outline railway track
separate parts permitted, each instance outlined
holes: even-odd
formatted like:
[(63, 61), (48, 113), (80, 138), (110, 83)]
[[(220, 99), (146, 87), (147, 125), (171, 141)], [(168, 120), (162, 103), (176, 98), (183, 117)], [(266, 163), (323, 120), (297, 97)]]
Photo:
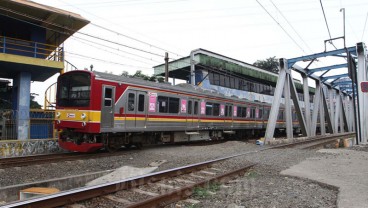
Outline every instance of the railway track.
[(91, 153), (87, 154), (83, 153), (64, 153), (56, 154), (44, 155), (28, 156), (22, 157), (4, 158), (0, 159), (0, 169), (14, 167), (21, 167), (25, 166), (42, 164), (55, 162), (66, 161), (80, 160), (85, 159), (90, 159), (104, 157), (116, 156), (123, 155), (127, 153), (126, 151), (120, 151), (113, 153), (103, 152)]
[(316, 136), (315, 138), (297, 142), (286, 144), (276, 145), (270, 148), (285, 148), (296, 147), (299, 149), (310, 149), (325, 145), (335, 141), (338, 139), (342, 139), (355, 136), (355, 133), (340, 133), (342, 134), (334, 135)]
[(253, 154), (271, 149), (279, 148), (298, 147), (302, 149), (309, 148), (336, 140), (336, 139), (349, 137), (355, 134), (346, 133), (345, 134), (321, 136), (315, 138), (315, 139), (299, 142), (274, 146), (262, 147), (256, 150), (242, 153), (218, 159), (163, 171), (158, 172), (139, 177), (93, 186), (80, 188), (61, 192), (57, 194), (6, 204), (5, 207), (55, 207), (77, 203), (76, 206), (86, 204), (93, 203), (91, 199), (97, 199), (97, 201), (106, 200), (114, 206), (123, 207), (162, 207), (174, 202), (187, 198), (192, 194), (196, 187), (205, 186), (209, 184), (218, 182), (223, 183), (243, 173), (255, 164), (248, 164), (242, 167), (227, 169), (222, 167), (221, 163), (233, 158), (249, 154)]
[[(223, 168), (220, 163), (240, 155), (236, 155), (227, 157), (186, 166), (149, 174), (142, 176), (114, 182), (88, 187), (84, 187), (43, 197), (35, 198), (28, 200), (7, 204), (4, 206), (8, 208), (15, 207), (33, 207), (42, 208), (63, 206), (69, 204), (81, 203), (81, 201), (98, 197), (104, 200), (108, 200), (116, 206), (133, 208), (138, 207), (162, 207), (174, 202), (187, 198), (193, 193), (196, 187), (202, 187), (214, 183), (223, 183), (232, 179), (244, 173), (255, 165), (250, 164), (234, 169)], [(84, 202), (88, 204), (90, 202)]]
[[(25, 157), (5, 158), (0, 159), (0, 169), (14, 167), (18, 167), (41, 164), (64, 161), (71, 161), (76, 160), (91, 159), (95, 158), (104, 157), (117, 156), (126, 154), (126, 151), (117, 151), (119, 152), (112, 153), (102, 152), (85, 154), (81, 153), (67, 153), (46, 155), (30, 156)], [(332, 142), (337, 139), (356, 135), (353, 133), (345, 133), (337, 136), (333, 136), (329, 135), (325, 136), (318, 136), (314, 138), (316, 139), (307, 140), (300, 142), (278, 145), (269, 148), (287, 148), (297, 146), (305, 145), (305, 148), (311, 148), (323, 145)], [(210, 142), (203, 142), (199, 143), (187, 144), (192, 146), (201, 145), (213, 144)], [(222, 141), (211, 141), (217, 144), (225, 142), (221, 140)], [(132, 151), (137, 151), (135, 150), (129, 150)]]

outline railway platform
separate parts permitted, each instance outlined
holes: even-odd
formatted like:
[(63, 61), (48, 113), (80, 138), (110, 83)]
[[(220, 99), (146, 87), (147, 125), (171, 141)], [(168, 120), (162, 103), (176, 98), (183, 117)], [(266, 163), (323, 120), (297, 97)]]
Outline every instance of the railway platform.
[(356, 208), (361, 207), (367, 207), (368, 201), (368, 196), (364, 193), (368, 184), (368, 178), (365, 176), (368, 171), (368, 152), (343, 149), (320, 149), (318, 153), (324, 153), (326, 157), (309, 158), (306, 160), (281, 172), (280, 174), (298, 177), (305, 178), (325, 184), (331, 185), (338, 188), (339, 192), (337, 199), (337, 207), (343, 208), (344, 207)]

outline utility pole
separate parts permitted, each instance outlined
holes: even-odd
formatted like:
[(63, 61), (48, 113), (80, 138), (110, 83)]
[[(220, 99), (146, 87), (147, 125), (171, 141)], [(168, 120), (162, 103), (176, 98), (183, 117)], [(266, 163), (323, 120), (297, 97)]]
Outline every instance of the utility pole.
[(165, 82), (168, 82), (169, 71), (168, 67), (168, 63), (169, 57), (168, 56), (168, 52), (165, 52), (165, 59), (164, 57), (165, 63)]

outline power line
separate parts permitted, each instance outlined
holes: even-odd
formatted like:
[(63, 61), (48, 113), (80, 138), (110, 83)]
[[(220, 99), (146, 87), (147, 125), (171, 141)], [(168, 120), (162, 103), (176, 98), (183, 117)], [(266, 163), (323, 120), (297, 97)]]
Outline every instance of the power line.
[(307, 47), (312, 53), (312, 51), (311, 49), (301, 36), (291, 24), (288, 20), (283, 14), (281, 11), (275, 4), (272, 0), (269, 0), (281, 15), (286, 21), (288, 24), (297, 35)]
[(88, 40), (84, 38), (79, 37), (74, 35), (73, 37), (72, 35), (72, 38), (78, 41), (86, 41), (90, 43), (92, 43), (96, 45), (103, 46), (103, 47), (118, 51), (124, 53), (134, 56), (147, 60), (155, 62), (157, 62), (150, 58), (145, 57), (137, 54), (122, 50), (118, 48), (114, 48), (94, 41)]
[(328, 24), (324, 9), (322, 2), (322, 0), (320, 0), (320, 3), (324, 18), (325, 22), (328, 32), (330, 38), (329, 43), (334, 46), (335, 49), (337, 49), (337, 48), (333, 43), (331, 39), (332, 39), (332, 38)]
[[(174, 54), (178, 56), (185, 57), (179, 54), (165, 49), (161, 47), (159, 47), (149, 43), (138, 39), (121, 33), (107, 28), (96, 24), (94, 23), (89, 23), (92, 25), (101, 29), (103, 29), (112, 33), (125, 37), (143, 44), (145, 44), (151, 47), (168, 52), (172, 54)], [(85, 12), (94, 16), (107, 22), (115, 24), (115, 23), (112, 22), (96, 15), (92, 13), (80, 8), (75, 6), (76, 5), (69, 4), (66, 2), (62, 0), (57, 0), (77, 9)]]
[(365, 34), (366, 25), (368, 17), (368, 12), (365, 20), (365, 22), (363, 32), (361, 39), (363, 41), (364, 34)]
[(282, 26), (268, 11), (258, 0), (256, 0), (257, 2), (266, 12), (279, 26), (288, 36), (299, 48), (300, 49), (305, 53), (307, 53), (304, 50), (295, 40)]
[(154, 48), (164, 51), (168, 52), (177, 56), (179, 56), (183, 57), (183, 56), (178, 54), (165, 49), (151, 44), (140, 40), (127, 35), (121, 33), (107, 28), (93, 23), (90, 24), (92, 25), (99, 28), (121, 36), (131, 39), (140, 43), (142, 43)]
[[(113, 54), (121, 57), (126, 58), (130, 60), (142, 63), (149, 64), (151, 63), (144, 62), (140, 60), (134, 59), (126, 56), (120, 55), (122, 54), (115, 53), (111, 51), (98, 47), (81, 40), (79, 40), (75, 38), (73, 39), (81, 43), (97, 49), (100, 50), (107, 52), (111, 54)], [(124, 51), (117, 50), (117, 51), (124, 52)], [(156, 63), (162, 63), (157, 61)], [(103, 46), (106, 47), (108, 48), (108, 46)], [(154, 60), (149, 60), (152, 61)]]
[[(130, 49), (135, 50), (149, 54), (161, 57), (164, 57), (164, 55), (159, 54), (148, 51), (134, 47), (105, 39), (94, 35), (92, 35), (75, 30), (55, 23), (45, 21), (45, 20), (32, 16), (22, 13), (17, 12), (13, 10), (5, 8), (0, 6), (0, 9), (9, 12), (25, 17), (38, 21), (63, 29), (71, 31), (71, 32), (80, 34), (93, 38), (103, 41), (122, 46)], [(54, 30), (48, 27), (35, 24), (25, 20), (21, 20), (21, 19), (15, 17), (11, 17), (11, 18), (24, 22), (40, 27), (52, 30), (59, 33), (64, 34), (71, 35), (70, 33), (61, 31)], [(7, 16), (5, 15), (0, 13), (0, 15)]]
[(65, 52), (65, 53), (69, 53), (68, 54), (80, 57), (94, 60), (102, 62), (107, 63), (118, 65), (129, 67), (139, 68), (147, 70), (152, 70), (151, 68), (140, 66), (131, 65), (119, 63), (117, 62), (109, 61), (97, 58), (83, 55), (77, 53), (66, 51)]

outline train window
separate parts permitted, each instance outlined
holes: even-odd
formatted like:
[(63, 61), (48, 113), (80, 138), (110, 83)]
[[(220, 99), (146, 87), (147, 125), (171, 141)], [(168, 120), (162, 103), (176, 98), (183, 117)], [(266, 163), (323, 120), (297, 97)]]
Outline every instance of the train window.
[(210, 115), (208, 116), (212, 115), (213, 104), (208, 102), (206, 104), (206, 115)]
[(241, 109), (241, 117), (243, 117), (243, 118), (247, 117), (247, 108), (245, 107), (241, 107), (242, 111)]
[(145, 101), (145, 95), (141, 94), (139, 94), (138, 99), (138, 111), (142, 112), (144, 111)]
[(199, 109), (198, 101), (195, 101), (194, 104), (194, 115), (197, 115), (198, 113), (198, 107)]
[(232, 115), (232, 106), (230, 106), (226, 105), (225, 108), (225, 117), (231, 117)]
[(178, 113), (179, 111), (179, 98), (175, 98), (169, 97), (169, 113)]
[(188, 102), (188, 114), (192, 114), (192, 102), (190, 99)]
[(168, 97), (160, 96), (158, 96), (157, 101), (158, 99), (159, 111), (161, 113), (167, 113), (168, 111)]
[(264, 111), (264, 118), (268, 119), (269, 115), (269, 111), (270, 110), (266, 109)]
[(214, 103), (213, 106), (213, 116), (219, 116), (220, 114), (220, 104), (216, 103)]
[(255, 108), (251, 108), (250, 111), (250, 118), (255, 118)]
[(128, 111), (134, 111), (135, 107), (135, 94), (133, 93), (129, 93), (128, 96)]
[(112, 106), (112, 89), (110, 88), (105, 88), (105, 93), (104, 102), (104, 106), (107, 107)]
[(158, 96), (157, 101), (158, 99), (159, 111), (161, 113), (178, 113), (179, 111), (179, 98), (168, 97), (164, 96)]

